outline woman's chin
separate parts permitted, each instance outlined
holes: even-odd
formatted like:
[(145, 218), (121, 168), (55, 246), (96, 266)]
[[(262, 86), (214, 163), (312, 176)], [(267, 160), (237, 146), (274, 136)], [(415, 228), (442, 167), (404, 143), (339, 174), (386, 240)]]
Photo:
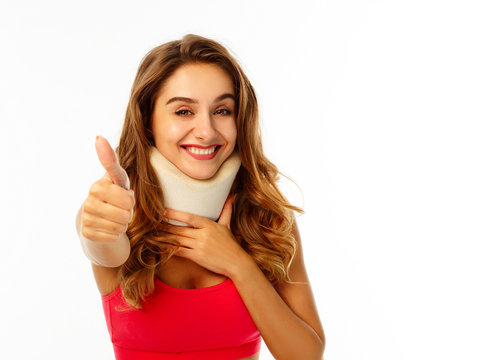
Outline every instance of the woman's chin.
[(183, 171), (186, 175), (194, 179), (201, 180), (207, 180), (214, 176), (216, 173), (216, 171), (215, 170), (207, 171), (200, 171), (196, 169), (196, 171), (191, 171), (187, 170)]

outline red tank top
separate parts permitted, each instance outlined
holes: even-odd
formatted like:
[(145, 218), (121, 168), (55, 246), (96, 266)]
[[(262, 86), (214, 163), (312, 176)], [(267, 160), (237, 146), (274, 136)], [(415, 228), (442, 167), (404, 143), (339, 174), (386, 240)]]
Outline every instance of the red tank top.
[(180, 289), (171, 286), (154, 277), (155, 287), (154, 293), (147, 297), (143, 303), (143, 309), (134, 309), (120, 312), (115, 307), (126, 306), (120, 286), (107, 296), (101, 296), (107, 325), (117, 360), (226, 360), (242, 359), (259, 352), (261, 343), (261, 336), (231, 279), (210, 287), (195, 289)]

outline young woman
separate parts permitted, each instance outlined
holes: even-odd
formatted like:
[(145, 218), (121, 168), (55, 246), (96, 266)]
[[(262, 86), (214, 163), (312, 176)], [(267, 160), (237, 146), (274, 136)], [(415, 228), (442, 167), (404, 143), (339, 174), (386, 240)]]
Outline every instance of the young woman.
[[(141, 62), (133, 87), (116, 156), (107, 141), (99, 136), (96, 141), (97, 152), (107, 174), (94, 183), (78, 214), (77, 227), (84, 252), (92, 262), (92, 269), (101, 295), (108, 328), (117, 359), (259, 359), (261, 336), (276, 359), (322, 359), (325, 338), (305, 268), (300, 237), (293, 211), (303, 212), (288, 202), (277, 187), (279, 169), (264, 156), (260, 135), (257, 100), (253, 88), (238, 63), (222, 45), (204, 37), (188, 34), (180, 40), (168, 42), (151, 50)], [(192, 198), (198, 186), (208, 182), (213, 192), (219, 192), (218, 180), (220, 172), (233, 174), (219, 217), (208, 217), (167, 207), (165, 201), (177, 191), (166, 184), (170, 174), (161, 171), (169, 163), (188, 186), (192, 185)], [(188, 193), (177, 201), (191, 201), (200, 208), (213, 206), (211, 201), (192, 200)]]

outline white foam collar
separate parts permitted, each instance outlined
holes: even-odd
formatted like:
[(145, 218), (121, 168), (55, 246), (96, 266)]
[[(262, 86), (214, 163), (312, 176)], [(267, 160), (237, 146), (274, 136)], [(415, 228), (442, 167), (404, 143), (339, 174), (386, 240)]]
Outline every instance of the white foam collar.
[[(164, 203), (166, 208), (178, 210), (187, 212), (209, 218), (214, 221), (218, 219), (241, 164), (240, 157), (236, 150), (228, 157), (220, 167), (215, 175), (209, 179), (204, 180), (200, 180), (192, 178), (180, 171), (176, 166), (163, 156), (157, 148), (153, 145), (150, 152), (150, 162), (159, 180), (164, 196)], [(173, 220), (169, 220), (171, 224), (187, 226), (185, 223)]]

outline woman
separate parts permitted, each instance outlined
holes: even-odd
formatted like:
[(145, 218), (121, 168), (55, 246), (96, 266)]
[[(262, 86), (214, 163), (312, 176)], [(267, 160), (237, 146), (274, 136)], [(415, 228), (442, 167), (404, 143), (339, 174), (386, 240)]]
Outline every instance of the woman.
[[(306, 272), (299, 233), (293, 211), (303, 211), (289, 203), (277, 188), (278, 170), (263, 154), (258, 121), (258, 107), (254, 90), (241, 68), (225, 48), (215, 41), (189, 33), (180, 40), (168, 42), (151, 50), (141, 63), (134, 83), (117, 152), (119, 163), (106, 140), (98, 137), (96, 145), (100, 160), (106, 171), (104, 177), (94, 183), (78, 214), (77, 225), (84, 251), (89, 258), (102, 299), (108, 327), (117, 359), (258, 359), (261, 336), (276, 359), (321, 359), (326, 342)], [(210, 181), (233, 156), (240, 158), (240, 166), (217, 221), (187, 212), (165, 208), (164, 193), (168, 190), (153, 163), (152, 151), (163, 160), (172, 164), (191, 181)]]

